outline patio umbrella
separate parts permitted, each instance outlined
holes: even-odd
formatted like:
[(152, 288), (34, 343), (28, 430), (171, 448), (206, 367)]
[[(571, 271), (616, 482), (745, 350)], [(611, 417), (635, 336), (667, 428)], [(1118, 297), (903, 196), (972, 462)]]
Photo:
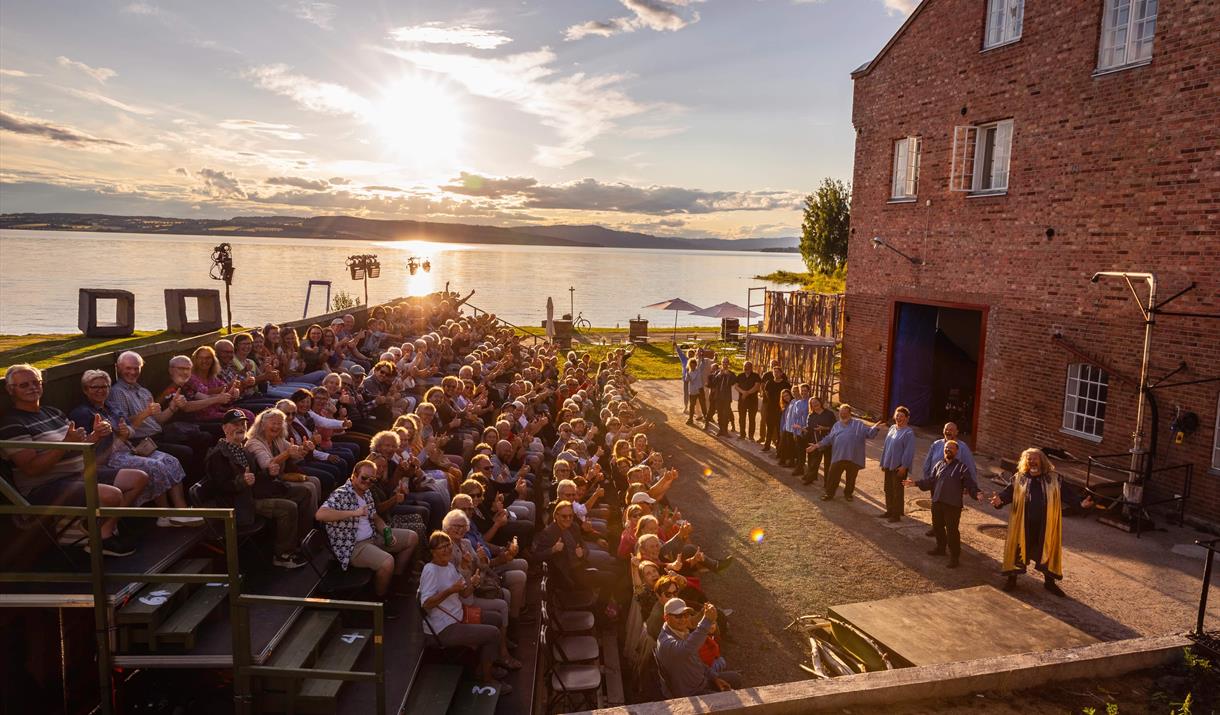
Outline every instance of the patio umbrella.
[(699, 311), (700, 308), (680, 298), (671, 299), (643, 307), (646, 309), (669, 310), (675, 311), (675, 318), (673, 339), (676, 343), (676, 330), (677, 326), (678, 312), (690, 312)]
[(720, 319), (729, 318), (748, 318), (759, 317), (758, 313), (751, 311), (729, 302), (725, 302), (694, 312), (693, 315)]

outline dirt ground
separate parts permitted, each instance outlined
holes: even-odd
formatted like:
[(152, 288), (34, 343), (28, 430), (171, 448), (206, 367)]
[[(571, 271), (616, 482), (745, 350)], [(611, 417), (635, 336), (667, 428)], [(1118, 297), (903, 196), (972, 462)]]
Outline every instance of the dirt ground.
[[(684, 425), (679, 381), (642, 381), (636, 385), (648, 419), (658, 423), (650, 439), (683, 474), (670, 492), (671, 500), (696, 527), (695, 539), (711, 555), (733, 554), (738, 562), (724, 573), (703, 578), (704, 589), (716, 605), (734, 610), (732, 631), (722, 650), (732, 668), (741, 672), (748, 686), (784, 683), (809, 677), (796, 664), (808, 657), (807, 643), (784, 627), (797, 615), (825, 612), (830, 606), (1002, 582), (999, 573), (1005, 512), (969, 505), (962, 515), (963, 556), (961, 569), (948, 570), (943, 558), (924, 555), (934, 542), (923, 535), (931, 521), (925, 493), (908, 489), (907, 519), (893, 524), (872, 517), (881, 510), (880, 436), (869, 443), (867, 468), (860, 473), (855, 502), (820, 502), (820, 488), (805, 486), (756, 445), (734, 438), (722, 440), (701, 429)], [(1202, 550), (1191, 545), (1201, 534), (1174, 526), (1139, 538), (1081, 517), (1065, 520), (1065, 600), (1046, 593), (1037, 581), (1025, 576), (1013, 596), (1102, 640), (1187, 632), (1194, 623), (1203, 566)], [(1063, 696), (1046, 695), (999, 710), (1000, 703), (984, 694), (972, 700), (924, 709), (919, 704), (897, 712), (1068, 712)], [(1104, 694), (1092, 693), (1070, 702), (1071, 713), (1089, 704), (1105, 713)], [(1220, 586), (1213, 585), (1209, 617), (1220, 624)], [(920, 464), (930, 440), (926, 435), (920, 438), (916, 461)], [(988, 472), (987, 459), (979, 458), (980, 477)], [(749, 538), (753, 529), (763, 529), (761, 542)], [(983, 491), (999, 490), (984, 480)]]

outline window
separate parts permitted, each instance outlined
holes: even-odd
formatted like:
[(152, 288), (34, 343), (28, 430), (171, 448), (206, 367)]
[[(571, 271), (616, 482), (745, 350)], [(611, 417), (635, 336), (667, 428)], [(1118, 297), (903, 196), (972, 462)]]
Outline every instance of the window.
[(1085, 363), (1069, 364), (1063, 418), (1063, 431), (1097, 441), (1102, 438), (1108, 389), (1108, 374), (1101, 368)]
[(1012, 119), (988, 124), (955, 127), (950, 184), (950, 190), (984, 194), (1005, 192), (1008, 186), (1013, 126)]
[(1217, 397), (1217, 412), (1216, 425), (1213, 440), (1213, 446), (1212, 469), (1220, 471), (1220, 396)]
[(1158, 0), (1105, 0), (1101, 29), (1098, 70), (1106, 70), (1151, 60), (1156, 20)]
[(891, 199), (914, 199), (917, 192), (918, 175), (919, 169), (920, 139), (916, 137), (908, 137), (896, 141), (894, 145), (893, 177)]
[(1020, 39), (1022, 29), (1024, 0), (988, 0), (987, 29), (984, 45), (984, 49), (1012, 42)]

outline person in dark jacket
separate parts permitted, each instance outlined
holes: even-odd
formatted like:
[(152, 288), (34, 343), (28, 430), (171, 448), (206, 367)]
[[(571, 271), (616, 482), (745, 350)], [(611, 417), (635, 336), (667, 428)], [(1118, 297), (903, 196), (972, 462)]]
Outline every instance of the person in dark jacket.
[(247, 425), (245, 413), (237, 408), (226, 412), (222, 419), (223, 438), (208, 454), (205, 461), (205, 493), (221, 505), (234, 508), (239, 526), (253, 523), (255, 514), (271, 519), (275, 526), (275, 555), (272, 562), (277, 566), (292, 569), (304, 566), (306, 562), (299, 554), (299, 506), (282, 482), (259, 470), (243, 449)]
[(918, 486), (922, 491), (932, 491), (932, 526), (937, 546), (926, 553), (933, 555), (944, 555), (947, 545), (949, 556), (948, 568), (957, 568), (960, 556), (960, 539), (959, 526), (963, 503), (963, 493), (969, 493), (977, 502), (981, 493), (975, 480), (968, 467), (957, 459), (958, 447), (956, 441), (948, 440), (944, 443), (944, 455), (941, 461), (933, 467), (929, 476), (913, 481), (908, 478), (903, 481), (904, 486)]
[(557, 579), (568, 587), (601, 589), (603, 597), (607, 596), (614, 580), (614, 573), (596, 570), (588, 561), (588, 549), (583, 544), (579, 534), (573, 527), (575, 520), (575, 512), (571, 502), (562, 500), (555, 503), (552, 522), (535, 536), (532, 553), (533, 560), (546, 562)]

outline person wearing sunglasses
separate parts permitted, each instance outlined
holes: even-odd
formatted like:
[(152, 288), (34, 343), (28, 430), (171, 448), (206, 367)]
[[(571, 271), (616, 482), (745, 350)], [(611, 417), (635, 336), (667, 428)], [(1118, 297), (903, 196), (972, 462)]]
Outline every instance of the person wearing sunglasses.
[(379, 468), (373, 461), (365, 460), (357, 463), (349, 480), (335, 490), (317, 510), (316, 519), (325, 525), (330, 546), (341, 567), (346, 570), (351, 566), (371, 569), (374, 573), (374, 591), (377, 598), (386, 602), (386, 618), (397, 617), (392, 602), (388, 599), (392, 578), (399, 577), (399, 591), (406, 592), (405, 572), (418, 541), (416, 534), (408, 529), (391, 529), (377, 512), (370, 488)]

